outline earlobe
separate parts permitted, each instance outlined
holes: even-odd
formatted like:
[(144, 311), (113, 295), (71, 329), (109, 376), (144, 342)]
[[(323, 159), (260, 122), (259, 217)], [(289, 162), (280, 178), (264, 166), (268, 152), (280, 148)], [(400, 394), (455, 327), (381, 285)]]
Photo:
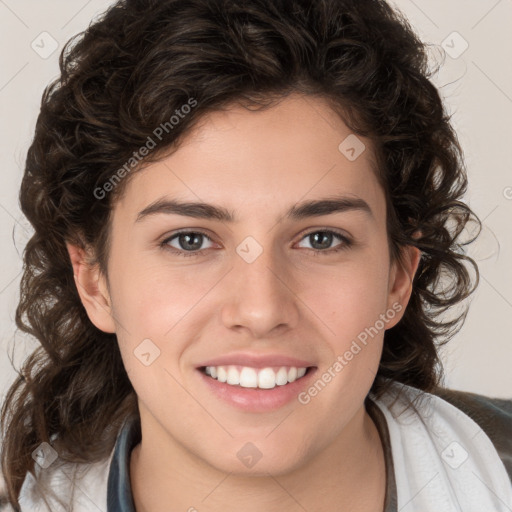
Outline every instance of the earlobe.
[(66, 243), (72, 266), (76, 287), (82, 303), (92, 323), (99, 329), (105, 332), (112, 333), (116, 331), (112, 313), (112, 305), (105, 278), (101, 272), (98, 264), (91, 264), (92, 258), (84, 249), (74, 244)]

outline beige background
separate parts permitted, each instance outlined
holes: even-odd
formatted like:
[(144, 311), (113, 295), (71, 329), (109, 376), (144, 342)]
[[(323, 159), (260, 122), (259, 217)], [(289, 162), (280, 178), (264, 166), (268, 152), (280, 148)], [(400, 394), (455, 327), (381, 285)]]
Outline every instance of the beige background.
[[(481, 239), (470, 251), (480, 264), (481, 283), (472, 300), (466, 323), (442, 353), (446, 374), (446, 383), (449, 387), (494, 396), (512, 398), (512, 124), (512, 0), (400, 0), (392, 3), (401, 9), (424, 41), (432, 43), (433, 63), (443, 56), (443, 40), (448, 54), (435, 81), (445, 99), (465, 152), (470, 182), (467, 201), (485, 224)], [(17, 196), (26, 152), (31, 140), (43, 89), (58, 73), (58, 56), (63, 45), (71, 36), (86, 28), (92, 19), (108, 7), (112, 2), (97, 0), (0, 0), (0, 40), (1, 44), (0, 81), (0, 152), (2, 164), (0, 195), (0, 234), (2, 247), (0, 281), (0, 399), (15, 376), (7, 354), (13, 355), (15, 364), (19, 365), (36, 344), (15, 330), (14, 313), (18, 298), (22, 251), (31, 231), (21, 217)], [(50, 52), (53, 40), (58, 47), (49, 56), (42, 52)]]

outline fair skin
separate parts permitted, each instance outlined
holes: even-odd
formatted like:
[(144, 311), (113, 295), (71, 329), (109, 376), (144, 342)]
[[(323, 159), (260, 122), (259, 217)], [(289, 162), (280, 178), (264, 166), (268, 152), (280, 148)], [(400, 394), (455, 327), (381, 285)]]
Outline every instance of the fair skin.
[[(250, 111), (238, 106), (206, 115), (199, 126), (188, 135), (177, 151), (131, 176), (124, 195), (114, 206), (108, 282), (96, 267), (87, 267), (83, 250), (68, 244), (78, 290), (91, 321), (101, 330), (116, 333), (126, 370), (138, 396), (143, 439), (131, 454), (130, 478), (137, 511), (195, 510), (203, 512), (350, 510), (356, 512), (383, 510), (386, 481), (383, 450), (377, 430), (363, 404), (379, 367), (384, 331), (400, 321), (409, 300), (420, 254), (414, 247), (404, 248), (404, 266), (390, 261), (388, 250), (385, 196), (372, 170), (372, 142), (361, 138), (367, 149), (352, 162), (337, 147), (351, 132), (322, 99), (292, 95), (266, 111)], [(235, 352), (290, 355), (312, 362), (319, 378), (351, 345), (358, 335), (398, 304), (403, 307), (321, 391), (305, 405), (295, 399), (273, 411), (261, 412), (244, 411), (213, 396), (196, 366), (207, 359)], [(158, 213), (136, 221), (139, 212), (162, 197), (220, 205), (236, 214), (233, 222)], [(360, 208), (298, 219), (285, 218), (285, 212), (296, 203), (329, 197), (335, 194), (364, 200), (371, 209), (371, 216)], [(181, 228), (207, 233), (191, 258), (171, 253), (172, 249), (190, 254), (176, 236), (164, 249), (158, 246)], [(133, 352), (147, 338), (160, 349), (160, 356), (146, 367)], [(253, 443), (263, 455), (254, 467), (245, 467), (236, 454), (247, 442)], [(235, 249), (250, 235), (264, 251), (249, 264)], [(354, 242), (337, 252), (325, 253), (345, 243), (334, 235), (330, 244), (309, 235), (334, 229)]]

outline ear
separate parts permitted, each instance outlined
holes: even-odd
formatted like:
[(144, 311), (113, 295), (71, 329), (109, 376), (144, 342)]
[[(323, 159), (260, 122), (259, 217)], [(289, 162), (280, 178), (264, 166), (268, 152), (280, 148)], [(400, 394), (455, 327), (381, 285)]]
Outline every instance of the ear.
[(413, 286), (413, 280), (418, 267), (421, 256), (421, 251), (413, 246), (409, 245), (401, 248), (403, 263), (396, 261), (391, 266), (388, 295), (388, 310), (392, 309), (398, 313), (387, 324), (387, 329), (393, 327), (400, 321), (404, 314), (412, 292)]
[(85, 250), (78, 246), (66, 242), (66, 246), (71, 260), (76, 285), (79, 296), (91, 322), (99, 329), (105, 332), (112, 333), (116, 332), (115, 324), (112, 312), (111, 300), (109, 294), (105, 276), (100, 272), (98, 264), (91, 264), (92, 258)]

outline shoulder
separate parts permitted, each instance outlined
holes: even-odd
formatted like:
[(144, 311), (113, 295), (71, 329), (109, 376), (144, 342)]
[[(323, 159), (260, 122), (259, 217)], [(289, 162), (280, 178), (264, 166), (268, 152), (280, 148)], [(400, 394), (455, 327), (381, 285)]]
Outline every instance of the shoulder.
[(52, 512), (72, 510), (76, 512), (87, 512), (91, 510), (105, 510), (107, 502), (107, 485), (108, 475), (112, 454), (102, 461), (87, 464), (64, 462), (59, 459), (46, 469), (35, 464), (35, 475), (29, 472), (26, 476), (18, 500), (21, 512)]
[(444, 388), (441, 388), (433, 393), (461, 410), (472, 418), (488, 434), (499, 440), (508, 440), (512, 445), (512, 399), (495, 398), (479, 394)]
[(474, 420), (486, 434), (493, 443), (497, 451), (507, 470), (509, 476), (512, 482), (512, 399), (495, 398), (475, 393), (449, 389), (445, 388), (440, 388), (433, 393), (457, 408)]

